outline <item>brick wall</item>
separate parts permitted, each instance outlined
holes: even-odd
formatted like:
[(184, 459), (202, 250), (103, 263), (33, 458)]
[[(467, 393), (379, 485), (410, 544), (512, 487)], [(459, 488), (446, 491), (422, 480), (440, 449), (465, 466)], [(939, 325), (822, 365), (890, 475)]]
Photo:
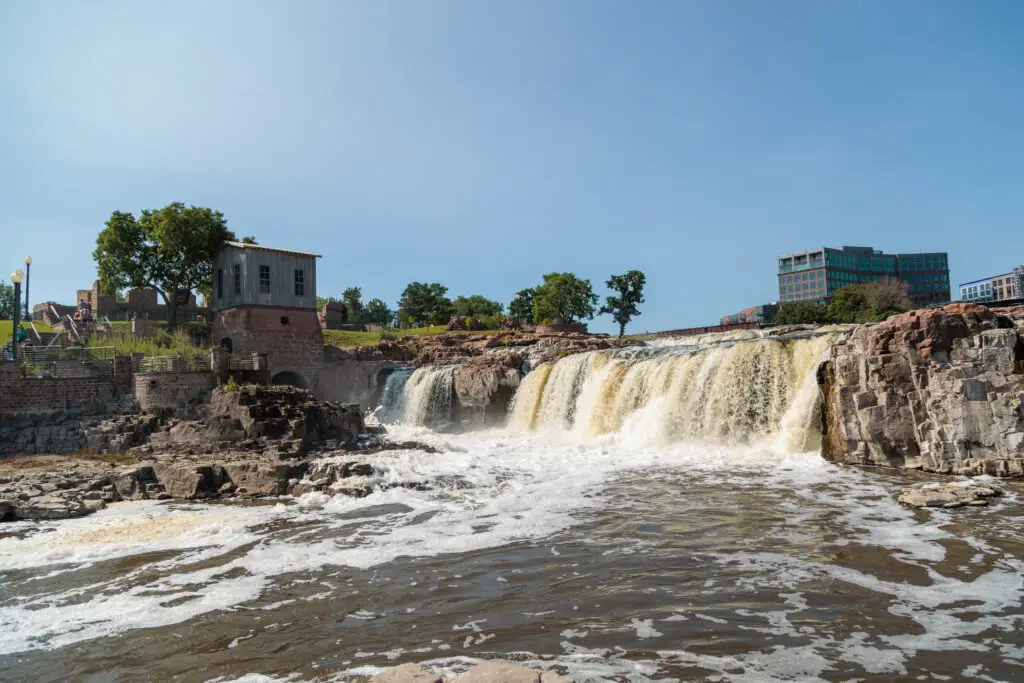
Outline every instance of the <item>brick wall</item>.
[(113, 373), (99, 377), (75, 378), (25, 378), (16, 364), (9, 361), (0, 361), (0, 415), (11, 415), (55, 411), (100, 412), (121, 393)]
[(324, 364), (324, 347), (323, 334), (316, 311), (311, 309), (293, 309), (251, 306), (244, 306), (218, 312), (213, 328), (212, 343), (220, 346), (223, 339), (230, 339), (233, 354), (261, 353), (267, 355), (267, 369), (272, 381), (274, 377), (286, 372), (296, 373), (302, 378), (306, 387), (316, 391), (319, 374)]
[(140, 407), (147, 412), (153, 412), (164, 409), (181, 409), (188, 405), (205, 401), (215, 385), (215, 375), (209, 371), (195, 372), (139, 373), (133, 376), (135, 398)]

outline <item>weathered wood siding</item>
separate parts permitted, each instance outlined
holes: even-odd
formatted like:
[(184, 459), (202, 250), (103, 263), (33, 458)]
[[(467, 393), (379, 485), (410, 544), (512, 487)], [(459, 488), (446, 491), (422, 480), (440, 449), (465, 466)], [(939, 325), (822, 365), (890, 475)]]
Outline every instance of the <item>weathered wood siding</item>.
[[(257, 305), (304, 309), (315, 309), (316, 299), (316, 258), (311, 256), (256, 249), (245, 249), (227, 246), (218, 255), (215, 261), (214, 275), (213, 310), (218, 311), (242, 305)], [(268, 266), (270, 273), (270, 293), (260, 292), (260, 266)], [(302, 297), (295, 294), (295, 270), (303, 271), (304, 291)], [(240, 266), (241, 292), (236, 294), (233, 270), (234, 265)], [(218, 277), (223, 277), (223, 289), (218, 287)]]

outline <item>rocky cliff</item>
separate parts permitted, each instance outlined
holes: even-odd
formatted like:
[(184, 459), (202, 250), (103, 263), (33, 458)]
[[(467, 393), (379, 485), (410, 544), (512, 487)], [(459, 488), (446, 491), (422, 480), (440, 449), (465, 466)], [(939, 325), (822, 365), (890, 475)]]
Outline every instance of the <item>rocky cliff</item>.
[(1024, 308), (995, 309), (969, 304), (953, 304), (941, 309), (922, 309), (895, 316), (880, 324), (856, 328), (846, 339), (838, 343), (819, 371), (824, 431), (822, 455), (838, 463), (915, 468), (938, 473), (1016, 476), (1024, 475), (1024, 381)]

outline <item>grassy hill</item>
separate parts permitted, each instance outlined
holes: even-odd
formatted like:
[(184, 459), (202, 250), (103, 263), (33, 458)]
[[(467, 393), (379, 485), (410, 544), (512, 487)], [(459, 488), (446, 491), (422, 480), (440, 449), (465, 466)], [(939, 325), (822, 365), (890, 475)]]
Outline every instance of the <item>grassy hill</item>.
[[(0, 345), (10, 340), (12, 334), (13, 320), (0, 320)], [(54, 330), (40, 321), (35, 321), (35, 327), (40, 332), (51, 332)], [(23, 322), (22, 326), (27, 329), (28, 325)]]

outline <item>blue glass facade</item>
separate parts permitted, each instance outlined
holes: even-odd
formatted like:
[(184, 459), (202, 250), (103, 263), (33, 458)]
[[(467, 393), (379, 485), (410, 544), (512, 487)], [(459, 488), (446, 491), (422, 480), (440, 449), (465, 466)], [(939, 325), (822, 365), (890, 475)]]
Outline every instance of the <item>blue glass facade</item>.
[(841, 249), (823, 247), (781, 256), (778, 260), (779, 302), (808, 301), (825, 301), (838, 289), (852, 284), (886, 280), (899, 280), (908, 298), (920, 305), (950, 301), (948, 258), (947, 253), (887, 254), (869, 247), (853, 247), (845, 246)]

